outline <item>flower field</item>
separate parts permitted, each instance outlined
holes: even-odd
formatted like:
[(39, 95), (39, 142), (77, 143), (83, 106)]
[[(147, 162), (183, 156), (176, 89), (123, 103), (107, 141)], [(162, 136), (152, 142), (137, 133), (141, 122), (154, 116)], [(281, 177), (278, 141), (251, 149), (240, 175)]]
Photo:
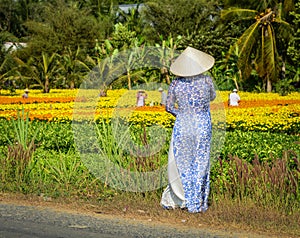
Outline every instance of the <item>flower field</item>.
[[(92, 201), (103, 203), (127, 196), (125, 201), (136, 201), (137, 197), (147, 197), (147, 204), (156, 207), (160, 200), (163, 186), (167, 184), (166, 170), (173, 123), (175, 118), (159, 105), (160, 93), (156, 91), (147, 91), (148, 96), (145, 107), (135, 107), (136, 91), (122, 89), (120, 90), (109, 90), (106, 97), (98, 97), (99, 92), (90, 90), (53, 90), (48, 94), (44, 94), (37, 90), (31, 90), (28, 99), (21, 98), (23, 91), (19, 90), (13, 96), (7, 91), (2, 90), (0, 96), (0, 130), (4, 132), (0, 140), (0, 192), (14, 192), (37, 195), (44, 194), (48, 197), (59, 198), (83, 198), (85, 202)], [(211, 112), (214, 129), (212, 142), (211, 165), (211, 199), (212, 209), (225, 208), (226, 212), (242, 205), (243, 211), (251, 211), (248, 220), (257, 220), (257, 212), (252, 218), (254, 204), (259, 210), (277, 212), (286, 221), (287, 231), (290, 231), (291, 224), (297, 228), (299, 217), (299, 177), (300, 93), (294, 93), (283, 97), (276, 94), (260, 94), (239, 92), (242, 100), (239, 107), (228, 107), (228, 92), (220, 91), (215, 101), (211, 102)], [(128, 128), (122, 124), (104, 123), (112, 121), (116, 118), (120, 118), (136, 126)], [(23, 120), (17, 111), (25, 109), (31, 121)], [(148, 191), (141, 195), (137, 192), (130, 193), (124, 191)], [(151, 127), (154, 123), (166, 128)], [(233, 208), (227, 209), (228, 204), (233, 204)], [(270, 214), (270, 221), (274, 222), (274, 217)], [(96, 125), (85, 121), (91, 122), (98, 121)], [(140, 127), (141, 123), (149, 127)]]
[[(48, 94), (44, 94), (37, 90), (31, 90), (28, 99), (23, 99), (21, 96), (23, 92), (18, 89), (15, 95), (11, 96), (6, 91), (2, 90), (0, 97), (0, 117), (8, 119), (17, 116), (17, 111), (23, 108), (29, 112), (29, 116), (31, 120), (37, 120), (63, 122), (69, 122), (74, 119), (78, 120), (92, 117), (96, 120), (105, 119), (109, 120), (115, 117), (125, 117), (128, 122), (135, 124), (143, 123), (145, 125), (149, 125), (158, 124), (170, 128), (174, 122), (174, 117), (165, 111), (163, 107), (159, 106), (160, 97), (160, 93), (155, 91), (148, 91), (148, 97), (145, 107), (135, 108), (135, 97), (136, 91), (131, 91), (123, 89), (117, 90), (109, 90), (106, 97), (97, 97), (97, 92), (77, 90), (53, 90)], [(300, 130), (300, 93), (293, 93), (286, 96), (280, 96), (274, 93), (254, 93), (240, 92), (241, 102), (239, 107), (228, 107), (227, 102), (229, 92), (221, 91), (217, 102), (213, 102), (211, 107), (213, 120), (226, 123), (226, 130), (260, 131), (281, 132), (298, 135)], [(150, 106), (151, 102), (155, 106)], [(222, 119), (217, 119), (219, 115)]]

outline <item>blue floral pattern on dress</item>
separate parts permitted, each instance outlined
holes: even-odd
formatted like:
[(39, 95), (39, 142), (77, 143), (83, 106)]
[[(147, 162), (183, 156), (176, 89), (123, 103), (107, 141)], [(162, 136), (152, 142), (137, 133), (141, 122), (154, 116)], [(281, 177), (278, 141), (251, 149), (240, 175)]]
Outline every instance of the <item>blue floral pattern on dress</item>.
[(212, 133), (210, 110), (210, 102), (217, 97), (212, 80), (209, 76), (201, 75), (192, 77), (184, 78), (176, 78), (170, 85), (167, 98), (166, 110), (176, 117), (172, 135), (173, 139), (173, 148), (174, 156), (183, 187), (185, 199), (185, 205), (190, 213), (207, 211), (208, 205), (208, 199), (210, 187), (210, 145)]

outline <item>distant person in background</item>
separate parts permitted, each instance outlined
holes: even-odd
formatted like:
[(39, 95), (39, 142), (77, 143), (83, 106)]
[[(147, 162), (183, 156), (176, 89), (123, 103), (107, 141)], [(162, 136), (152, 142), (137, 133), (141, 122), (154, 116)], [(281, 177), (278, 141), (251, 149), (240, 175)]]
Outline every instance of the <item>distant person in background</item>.
[(143, 90), (139, 90), (136, 97), (137, 98), (136, 105), (138, 107), (145, 106), (145, 100), (147, 97), (147, 95), (145, 91)]
[(24, 91), (24, 95), (23, 93), (22, 98), (27, 99), (29, 96), (29, 90), (27, 87)]
[(229, 98), (229, 105), (232, 106), (239, 106), (240, 98), (240, 97), (237, 92), (238, 92), (237, 89), (235, 89), (230, 93)]
[(158, 90), (161, 94), (161, 100), (160, 105), (162, 106), (166, 106), (167, 96), (168, 95), (164, 92), (163, 88), (160, 87)]
[(99, 95), (99, 97), (106, 97), (107, 95), (106, 91), (104, 90), (100, 90)]

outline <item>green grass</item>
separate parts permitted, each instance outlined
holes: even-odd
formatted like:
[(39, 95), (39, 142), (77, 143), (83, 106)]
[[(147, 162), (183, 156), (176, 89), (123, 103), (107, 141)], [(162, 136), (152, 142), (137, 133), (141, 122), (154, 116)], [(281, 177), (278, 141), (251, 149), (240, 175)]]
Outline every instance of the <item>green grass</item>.
[[(31, 121), (10, 121), (2, 120), (0, 126), (6, 133), (7, 139), (0, 138), (0, 192), (19, 193), (35, 196), (43, 196), (70, 201), (91, 204), (114, 214), (122, 214), (126, 213), (138, 216), (142, 215), (138, 211), (143, 210), (147, 216), (174, 222), (178, 219), (188, 220), (189, 225), (197, 227), (199, 223), (216, 226), (240, 227), (242, 229), (254, 229), (258, 231), (269, 231), (277, 234), (295, 236), (299, 234), (300, 196), (299, 186), (300, 176), (300, 166), (298, 137), (282, 134), (236, 131), (227, 133), (224, 147), (222, 151), (220, 160), (212, 165), (211, 179), (210, 207), (207, 213), (195, 215), (189, 214), (180, 210), (170, 211), (163, 211), (159, 205), (162, 190), (162, 186), (152, 191), (127, 191), (116, 189), (111, 185), (111, 181), (120, 182), (124, 188), (132, 186), (135, 181), (127, 179), (121, 174), (112, 173), (104, 166), (104, 177), (100, 177), (93, 173), (91, 168), (97, 169), (101, 165), (97, 161), (90, 167), (77, 150), (79, 145), (75, 145), (71, 124), (51, 123)], [(168, 143), (171, 131), (168, 131), (167, 140), (158, 153), (139, 158), (131, 154), (130, 145), (126, 141), (133, 140), (135, 145), (147, 146), (151, 139), (148, 133), (155, 133), (145, 128), (128, 128), (128, 135), (123, 131), (123, 138), (115, 135), (122, 130), (105, 124), (98, 124), (95, 129), (98, 140), (93, 142), (98, 149), (93, 155), (99, 152), (106, 154), (108, 159), (112, 164), (116, 164), (128, 171), (139, 172), (153, 171), (167, 163)], [(88, 139), (83, 136), (81, 145), (85, 152), (92, 152), (95, 148), (89, 146)], [(82, 130), (79, 134), (89, 135), (88, 131)], [(124, 151), (124, 143), (128, 147)], [(43, 132), (37, 128), (43, 128)], [(33, 146), (28, 146), (31, 142)]]

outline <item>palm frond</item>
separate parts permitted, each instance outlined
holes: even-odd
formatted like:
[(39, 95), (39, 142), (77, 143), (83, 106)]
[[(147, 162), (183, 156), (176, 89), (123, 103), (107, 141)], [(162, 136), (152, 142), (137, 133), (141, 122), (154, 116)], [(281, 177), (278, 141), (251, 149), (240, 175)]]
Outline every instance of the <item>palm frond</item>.
[(273, 82), (277, 81), (278, 74), (279, 70), (278, 71), (279, 66), (277, 62), (278, 62), (278, 55), (276, 45), (275, 34), (272, 25), (268, 24), (267, 26), (262, 28), (262, 37), (261, 44), (258, 50), (259, 54), (257, 54), (257, 56), (255, 60), (256, 69), (260, 77), (267, 78), (268, 78)]
[(226, 20), (230, 20), (234, 19), (239, 20), (244, 20), (245, 18), (254, 19), (254, 18), (257, 13), (257, 11), (256, 10), (248, 9), (234, 8), (230, 8), (221, 11), (221, 19)]
[(2, 63), (1, 62), (0, 68), (0, 72), (2, 72), (5, 66), (7, 61), (8, 61), (6, 57)]
[(283, 25), (283, 26), (288, 28), (291, 29), (292, 28), (290, 24), (287, 22), (279, 18), (275, 18), (274, 21), (279, 24)]
[(43, 52), (42, 53), (42, 60), (43, 64), (42, 68), (44, 69), (44, 73), (46, 73), (48, 70), (49, 62), (49, 58), (47, 53)]
[(252, 67), (251, 66), (251, 56), (254, 50), (254, 47), (259, 37), (259, 30), (260, 22), (257, 21), (248, 28), (238, 40), (237, 43), (239, 51), (238, 60), (238, 65), (242, 73), (244, 78), (246, 78), (250, 75)]
[(268, 37), (269, 35), (268, 39), (269, 41), (265, 43), (266, 50), (265, 48), (266, 60), (266, 69), (268, 77), (272, 82), (276, 82), (278, 79), (279, 66), (278, 61), (278, 54), (276, 44), (276, 39), (274, 30), (272, 26), (273, 25), (268, 25), (267, 27)]
[(26, 64), (23, 60), (18, 57), (14, 57), (15, 62), (19, 65), (22, 66), (24, 66)]
[[(143, 76), (145, 73), (145, 71), (143, 70), (139, 70), (131, 72), (130, 77), (135, 78), (133, 77), (138, 77), (138, 78)], [(118, 79), (115, 80), (121, 80), (121, 81), (126, 79), (126, 80), (128, 79), (128, 75), (127, 74), (125, 75), (120, 76)]]

